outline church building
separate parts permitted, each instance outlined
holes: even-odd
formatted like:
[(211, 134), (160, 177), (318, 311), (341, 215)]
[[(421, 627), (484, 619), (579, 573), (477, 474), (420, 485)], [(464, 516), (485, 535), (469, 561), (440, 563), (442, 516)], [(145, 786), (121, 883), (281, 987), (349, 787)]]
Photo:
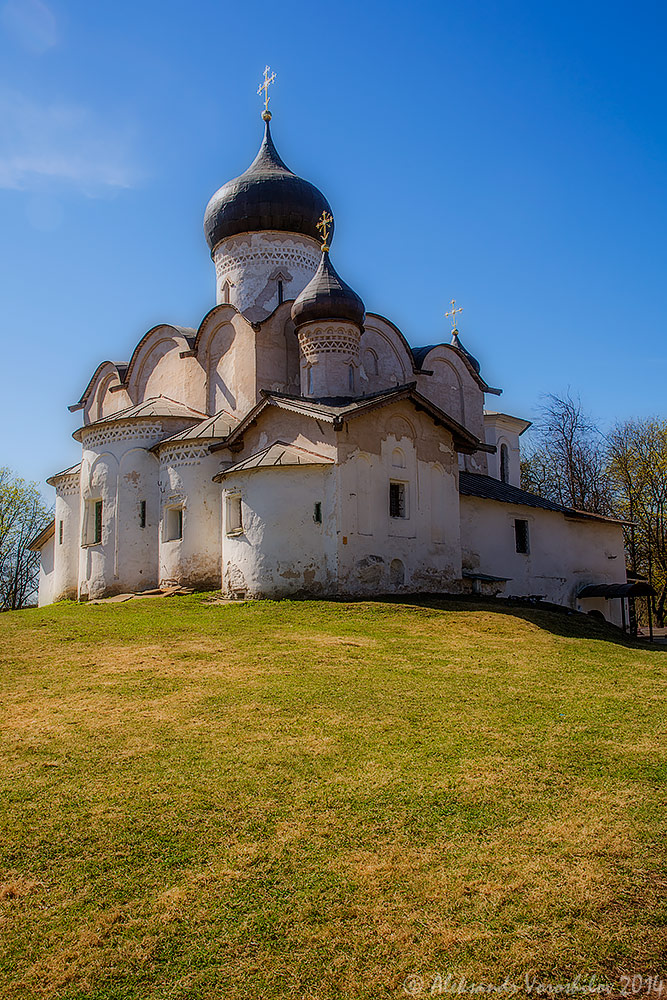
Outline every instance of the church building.
[(578, 596), (585, 587), (626, 582), (622, 525), (612, 519), (559, 506), (520, 489), (520, 439), (530, 422), (500, 410), (498, 395), (460, 339), (452, 302), (452, 335), (443, 343), (413, 347), (391, 319), (366, 309), (361, 297), (338, 275), (331, 258), (333, 211), (321, 191), (286, 167), (273, 143), (267, 98), (264, 113), (264, 134), (257, 156), (244, 173), (223, 185), (209, 200), (203, 226), (215, 271), (215, 303), (196, 329), (162, 323), (144, 334), (126, 364), (101, 361), (72, 410), (80, 412), (81, 461), (47, 480), (56, 493), (54, 522), (32, 543), (41, 553), (39, 605), (67, 598), (85, 600), (173, 585), (220, 590), (230, 598), (362, 596), (396, 593), (468, 593), (537, 598), (621, 620), (619, 602)]

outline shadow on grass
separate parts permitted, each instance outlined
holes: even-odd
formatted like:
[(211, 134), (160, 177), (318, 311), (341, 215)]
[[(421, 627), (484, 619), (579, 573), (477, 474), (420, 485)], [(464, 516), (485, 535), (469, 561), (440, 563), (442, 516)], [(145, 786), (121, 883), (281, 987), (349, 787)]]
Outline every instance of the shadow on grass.
[(389, 594), (370, 599), (384, 603), (456, 611), (482, 611), (520, 618), (544, 630), (563, 637), (611, 642), (631, 649), (649, 652), (667, 653), (667, 644), (632, 638), (616, 626), (583, 613), (545, 602), (538, 605), (518, 599), (496, 598), (485, 598), (463, 595), (433, 594), (409, 594), (403, 595)]

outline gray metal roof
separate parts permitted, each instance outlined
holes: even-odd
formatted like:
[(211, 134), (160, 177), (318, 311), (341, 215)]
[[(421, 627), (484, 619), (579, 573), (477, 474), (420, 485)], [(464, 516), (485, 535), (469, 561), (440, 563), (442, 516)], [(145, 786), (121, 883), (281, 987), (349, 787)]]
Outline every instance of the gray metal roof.
[(238, 423), (238, 418), (227, 411), (221, 410), (213, 416), (164, 439), (154, 447), (158, 448), (164, 444), (181, 441), (196, 440), (210, 440), (226, 438)]
[(459, 475), (459, 494), (507, 503), (533, 507), (561, 513), (571, 518), (593, 520), (614, 523), (624, 523), (613, 518), (564, 506), (534, 494), (488, 476), (461, 471)]
[(47, 479), (46, 482), (50, 485), (55, 485), (55, 482), (63, 478), (80, 474), (82, 462), (79, 463), (67, 469), (57, 473)]
[(335, 429), (340, 429), (344, 421), (374, 409), (402, 399), (409, 400), (416, 408), (428, 414), (434, 421), (447, 428), (452, 434), (456, 449), (469, 453), (490, 449), (473, 434), (416, 390), (417, 383), (413, 382), (354, 399), (335, 397), (311, 400), (285, 393), (262, 390), (262, 400), (242, 419), (226, 441), (210, 446), (213, 452), (240, 439), (247, 428), (253, 424), (263, 410), (270, 406), (274, 406), (332, 423)]
[(86, 425), (74, 432), (73, 437), (80, 442), (82, 433), (91, 429), (112, 423), (141, 419), (162, 418), (172, 418), (189, 419), (193, 421), (200, 421), (206, 418), (206, 414), (203, 413), (163, 395), (147, 399), (140, 403), (104, 417), (98, 420)]
[(334, 459), (281, 441), (277, 442), (225, 470), (214, 477), (214, 481), (219, 482), (228, 475), (238, 472), (261, 468), (270, 468), (292, 466), (328, 465), (334, 463)]

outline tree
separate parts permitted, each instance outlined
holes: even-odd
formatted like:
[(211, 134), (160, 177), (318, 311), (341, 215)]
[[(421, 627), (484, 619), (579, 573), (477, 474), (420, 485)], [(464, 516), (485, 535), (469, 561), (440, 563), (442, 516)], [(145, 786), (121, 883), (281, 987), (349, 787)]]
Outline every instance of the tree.
[(633, 570), (649, 577), (658, 594), (652, 602), (658, 624), (664, 625), (667, 605), (667, 421), (649, 417), (643, 420), (632, 420), (617, 424), (608, 437), (609, 474), (614, 493), (613, 502), (616, 515), (631, 523), (628, 535), (628, 550), (630, 565)]
[(0, 468), (0, 610), (24, 608), (36, 592), (40, 553), (31, 552), (28, 547), (31, 540), (46, 526), (50, 513), (43, 503), (37, 485), (17, 477), (7, 468)]
[(573, 398), (568, 391), (564, 398), (551, 394), (546, 396), (532, 433), (533, 444), (522, 461), (522, 487), (565, 506), (608, 515), (612, 508), (610, 484), (608, 479), (605, 442), (596, 425), (585, 413), (579, 398)]

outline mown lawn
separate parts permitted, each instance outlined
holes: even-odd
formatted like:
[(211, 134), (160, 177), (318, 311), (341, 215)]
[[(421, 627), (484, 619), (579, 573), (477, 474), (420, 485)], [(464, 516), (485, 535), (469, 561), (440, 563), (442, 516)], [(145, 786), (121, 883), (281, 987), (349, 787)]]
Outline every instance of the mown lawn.
[(623, 645), (614, 631), (581, 618), (479, 603), (357, 603), (297, 602), (213, 605), (199, 595), (96, 606), (67, 605), (0, 616), (3, 749), (1, 761), (0, 998), (195, 1000), (199, 998), (405, 998), (406, 984), (415, 996), (444, 990), (449, 973), (459, 982), (565, 984), (578, 976), (621, 990), (624, 976), (662, 977), (667, 983), (667, 651)]

